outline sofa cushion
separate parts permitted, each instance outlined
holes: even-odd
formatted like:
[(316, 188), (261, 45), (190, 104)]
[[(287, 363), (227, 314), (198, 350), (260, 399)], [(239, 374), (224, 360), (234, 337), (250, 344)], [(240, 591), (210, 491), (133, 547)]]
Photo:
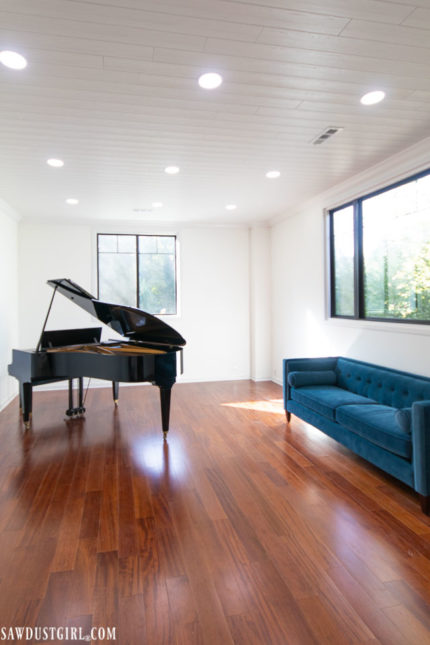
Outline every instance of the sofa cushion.
[(347, 389), (363, 396), (367, 396), (384, 405), (399, 409), (412, 406), (413, 401), (430, 400), (430, 378), (421, 377), (391, 369), (377, 366), (350, 359), (339, 357), (336, 365), (337, 383), (342, 388)]
[(349, 404), (374, 404), (375, 401), (332, 385), (315, 385), (313, 386), (306, 386), (291, 389), (291, 398), (296, 401), (323, 415), (329, 419), (335, 421), (336, 407)]
[(336, 385), (336, 373), (332, 370), (309, 370), (307, 371), (293, 371), (288, 374), (288, 384), (294, 387), (298, 387), (314, 385)]
[(401, 430), (407, 433), (411, 434), (412, 418), (412, 408), (402, 408), (404, 409), (397, 410), (395, 415), (396, 423), (400, 426)]
[(366, 406), (360, 405), (347, 405), (341, 406), (336, 409), (336, 421), (346, 428), (364, 438), (370, 442), (383, 448), (390, 452), (410, 460), (412, 451), (411, 439), (411, 435), (401, 429), (396, 420), (396, 409), (380, 404), (371, 404)]

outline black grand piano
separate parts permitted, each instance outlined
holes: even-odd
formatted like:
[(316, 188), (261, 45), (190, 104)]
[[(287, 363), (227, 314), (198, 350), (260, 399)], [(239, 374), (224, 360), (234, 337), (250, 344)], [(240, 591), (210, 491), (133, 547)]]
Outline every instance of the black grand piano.
[[(169, 427), (171, 389), (176, 380), (177, 368), (177, 352), (180, 352), (182, 369), (182, 347), (187, 343), (177, 331), (156, 317), (136, 308), (103, 302), (95, 298), (84, 289), (69, 279), (57, 279), (47, 281), (54, 290), (36, 350), (13, 350), (12, 362), (8, 367), (9, 374), (15, 376), (19, 382), (20, 406), (25, 427), (29, 429), (32, 410), (32, 390), (33, 386), (65, 380), (69, 380), (69, 407), (65, 414), (72, 416), (85, 413), (83, 394), (83, 377), (91, 377), (112, 381), (114, 403), (118, 401), (118, 382), (150, 382), (159, 387), (160, 393), (162, 428), (165, 438)], [(101, 327), (46, 331), (47, 320), (57, 291), (65, 296), (103, 323), (125, 338), (101, 342)], [(73, 393), (73, 379), (78, 379), (78, 405), (74, 406)]]

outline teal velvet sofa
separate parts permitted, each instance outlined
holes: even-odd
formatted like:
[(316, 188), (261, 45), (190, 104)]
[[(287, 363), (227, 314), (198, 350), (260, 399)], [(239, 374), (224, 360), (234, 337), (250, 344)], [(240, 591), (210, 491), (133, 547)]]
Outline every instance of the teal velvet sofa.
[(422, 510), (430, 515), (430, 378), (420, 376), (343, 357), (303, 358), (283, 359), (284, 405), (288, 423), (292, 413), (316, 427), (360, 456), (411, 487), (419, 494)]

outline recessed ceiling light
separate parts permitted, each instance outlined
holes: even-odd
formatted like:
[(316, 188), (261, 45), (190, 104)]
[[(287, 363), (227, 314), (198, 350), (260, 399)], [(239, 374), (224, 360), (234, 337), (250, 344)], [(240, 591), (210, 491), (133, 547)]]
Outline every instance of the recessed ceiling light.
[(227, 210), (231, 211), (236, 209), (237, 207), (237, 205), (235, 204), (228, 204), (225, 206), (226, 210)]
[(209, 90), (214, 89), (218, 87), (222, 84), (223, 80), (222, 76), (215, 72), (210, 72), (204, 74), (199, 77), (198, 82), (200, 86), (204, 89), (208, 89)]
[(75, 205), (79, 204), (79, 200), (75, 198), (68, 198), (65, 200), (66, 204), (71, 205)]
[(60, 160), (62, 159), (51, 158), (47, 160), (47, 164), (52, 167), (59, 168), (64, 166), (64, 161)]
[(179, 173), (180, 169), (178, 166), (168, 166), (163, 170), (168, 174), (175, 174)]
[(368, 93), (367, 93), (361, 97), (360, 101), (362, 104), (367, 106), (376, 104), (383, 100), (385, 97), (385, 92), (380, 90), (376, 90), (378, 91), (372, 91)]
[(270, 170), (272, 171), (268, 171), (265, 176), (270, 179), (278, 178), (280, 175), (281, 174), (280, 171), (276, 170)]
[(163, 207), (163, 203), (161, 202), (153, 202), (152, 205), (153, 208), (159, 208)]
[(24, 56), (16, 52), (12, 51), (5, 50), (0, 52), (0, 62), (7, 67), (16, 70), (20, 70), (24, 69), (27, 65), (27, 61)]

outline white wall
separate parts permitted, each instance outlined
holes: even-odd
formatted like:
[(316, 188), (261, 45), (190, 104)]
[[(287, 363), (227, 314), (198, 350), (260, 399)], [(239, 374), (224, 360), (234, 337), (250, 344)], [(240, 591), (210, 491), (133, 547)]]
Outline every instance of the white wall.
[[(19, 316), (20, 324), (20, 347), (24, 349), (34, 349), (38, 342), (53, 291), (46, 283), (48, 279), (61, 278), (70, 278), (88, 290), (92, 290), (91, 269), (91, 227), (83, 225), (56, 225), (44, 223), (34, 223), (22, 219), (19, 228), (19, 268), (20, 298)], [(93, 325), (90, 316), (75, 306), (66, 298), (58, 294), (55, 298), (47, 327), (49, 329), (82, 327)]]
[(0, 325), (0, 409), (9, 402), (17, 392), (17, 385), (16, 380), (8, 376), (7, 367), (11, 360), (12, 349), (18, 345), (18, 228), (17, 215), (0, 199)]
[(269, 227), (255, 226), (250, 229), (250, 317), (251, 345), (250, 349), (251, 369), (251, 379), (256, 380), (271, 380), (271, 280), (270, 247), (270, 231)]
[(287, 357), (343, 355), (412, 372), (430, 376), (430, 326), (356, 321), (331, 320), (327, 317), (326, 240), (324, 210), (339, 205), (362, 194), (391, 183), (428, 167), (430, 163), (428, 153), (430, 143), (427, 139), (312, 200), (272, 227), (272, 295), (273, 309), (272, 330), (273, 340), (272, 367), (274, 380), (282, 382), (282, 359)]
[(249, 270), (248, 228), (187, 228), (180, 233), (181, 279), (181, 313), (177, 326), (179, 330), (189, 342), (184, 354), (186, 379), (194, 380), (208, 380), (249, 378), (250, 370), (249, 348), (250, 344), (249, 313)]
[[(184, 227), (180, 229), (162, 229), (164, 233), (177, 233), (179, 244), (179, 316), (168, 316), (163, 319), (178, 330), (188, 342), (184, 352), (184, 380), (216, 380), (248, 378), (250, 373), (249, 292), (249, 244), (247, 228), (207, 227)], [(44, 221), (35, 222), (28, 219), (20, 222), (20, 246), (20, 347), (36, 347), (52, 292), (46, 281), (53, 278), (70, 278), (96, 295), (96, 232), (139, 233), (155, 233), (161, 231), (144, 225), (115, 225), (111, 222), (97, 225), (83, 223), (69, 224), (54, 224)], [(93, 320), (59, 293), (55, 299), (47, 328), (54, 329), (78, 327), (96, 324)]]

